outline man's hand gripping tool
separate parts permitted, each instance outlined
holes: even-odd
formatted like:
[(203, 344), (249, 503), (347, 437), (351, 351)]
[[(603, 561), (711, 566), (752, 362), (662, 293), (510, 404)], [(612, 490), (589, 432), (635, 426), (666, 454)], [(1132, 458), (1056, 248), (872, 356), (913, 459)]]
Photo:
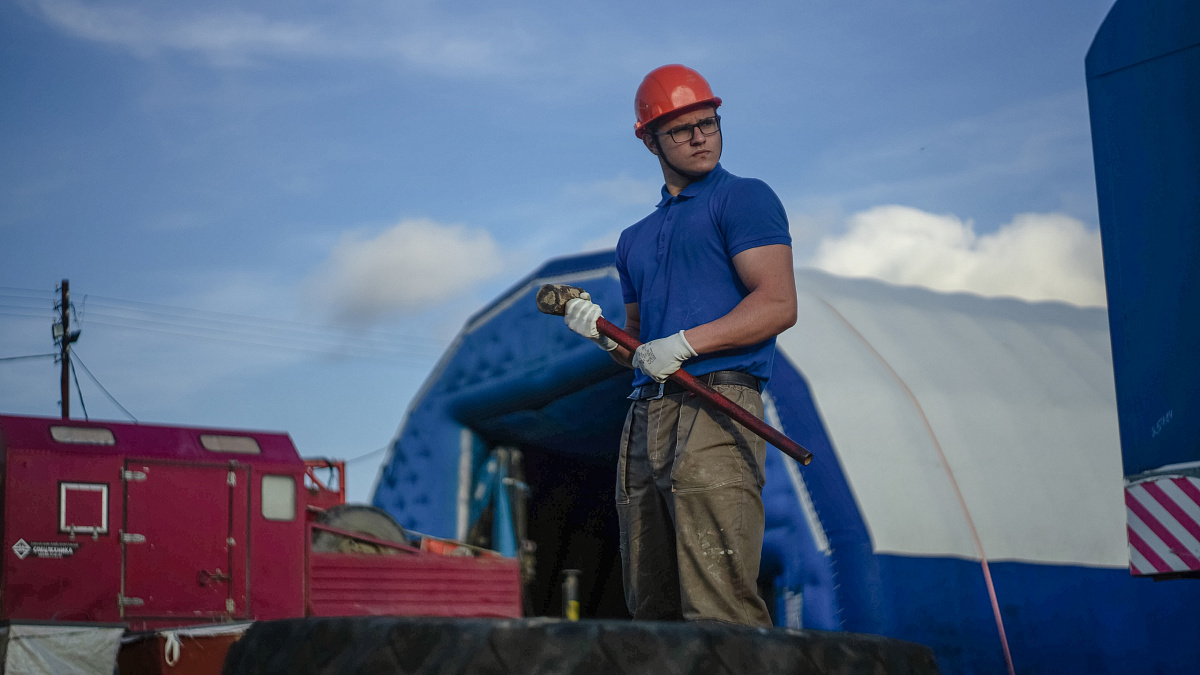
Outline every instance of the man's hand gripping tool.
[[(804, 465), (810, 464), (812, 457), (811, 452), (685, 371), (681, 369), (669, 377), (713, 407), (729, 416), (754, 433)], [(535, 297), (538, 309), (543, 313), (560, 316), (564, 315), (568, 301), (579, 297), (583, 290), (569, 285), (545, 284), (540, 288)], [(601, 316), (595, 324), (599, 333), (611, 339), (632, 353), (641, 345), (639, 341)]]

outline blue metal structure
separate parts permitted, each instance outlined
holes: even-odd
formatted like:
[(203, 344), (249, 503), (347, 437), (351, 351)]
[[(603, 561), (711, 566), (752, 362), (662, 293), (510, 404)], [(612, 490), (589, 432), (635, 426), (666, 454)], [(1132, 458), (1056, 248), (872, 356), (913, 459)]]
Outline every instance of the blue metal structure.
[(1119, 0), (1099, 30), (1086, 59), (1087, 78), (1124, 469), (1129, 478), (1171, 465), (1200, 462), (1200, 109), (1200, 4), (1190, 0)]

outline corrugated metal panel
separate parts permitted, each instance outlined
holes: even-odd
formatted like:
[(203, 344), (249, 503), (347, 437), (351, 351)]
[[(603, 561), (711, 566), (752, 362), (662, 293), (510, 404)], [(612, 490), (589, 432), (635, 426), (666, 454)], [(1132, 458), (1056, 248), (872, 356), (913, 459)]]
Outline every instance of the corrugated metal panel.
[(369, 555), (309, 553), (308, 615), (313, 616), (349, 616), (372, 615), (473, 617), (521, 617), (522, 611), (519, 571), (517, 559), (460, 557), (416, 554)]

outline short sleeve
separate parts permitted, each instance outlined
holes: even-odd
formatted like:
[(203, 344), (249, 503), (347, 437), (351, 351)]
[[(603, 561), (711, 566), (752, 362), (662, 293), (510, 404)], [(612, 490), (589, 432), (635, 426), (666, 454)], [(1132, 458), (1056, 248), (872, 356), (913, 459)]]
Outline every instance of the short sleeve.
[(730, 182), (723, 199), (718, 201), (719, 212), (717, 219), (723, 234), (727, 254), (730, 258), (748, 249), (775, 244), (791, 245), (788, 221), (783, 205), (772, 189), (763, 180), (743, 178)]
[(637, 303), (637, 294), (628, 271), (627, 261), (628, 249), (628, 242), (625, 233), (621, 233), (616, 250), (615, 262), (619, 277), (623, 300), (625, 304)]

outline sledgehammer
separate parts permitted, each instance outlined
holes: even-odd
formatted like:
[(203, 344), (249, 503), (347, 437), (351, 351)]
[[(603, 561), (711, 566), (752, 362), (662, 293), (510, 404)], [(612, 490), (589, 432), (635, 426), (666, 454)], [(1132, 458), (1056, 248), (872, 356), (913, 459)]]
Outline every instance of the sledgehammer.
[[(737, 421), (746, 428), (804, 465), (810, 464), (812, 457), (811, 452), (685, 371), (680, 369), (669, 377), (705, 402)], [(534, 297), (538, 308), (543, 313), (560, 316), (565, 314), (567, 301), (580, 297), (584, 290), (573, 286), (554, 284), (544, 284)], [(597, 331), (631, 352), (635, 351), (640, 346), (640, 342), (601, 316), (597, 321)]]

